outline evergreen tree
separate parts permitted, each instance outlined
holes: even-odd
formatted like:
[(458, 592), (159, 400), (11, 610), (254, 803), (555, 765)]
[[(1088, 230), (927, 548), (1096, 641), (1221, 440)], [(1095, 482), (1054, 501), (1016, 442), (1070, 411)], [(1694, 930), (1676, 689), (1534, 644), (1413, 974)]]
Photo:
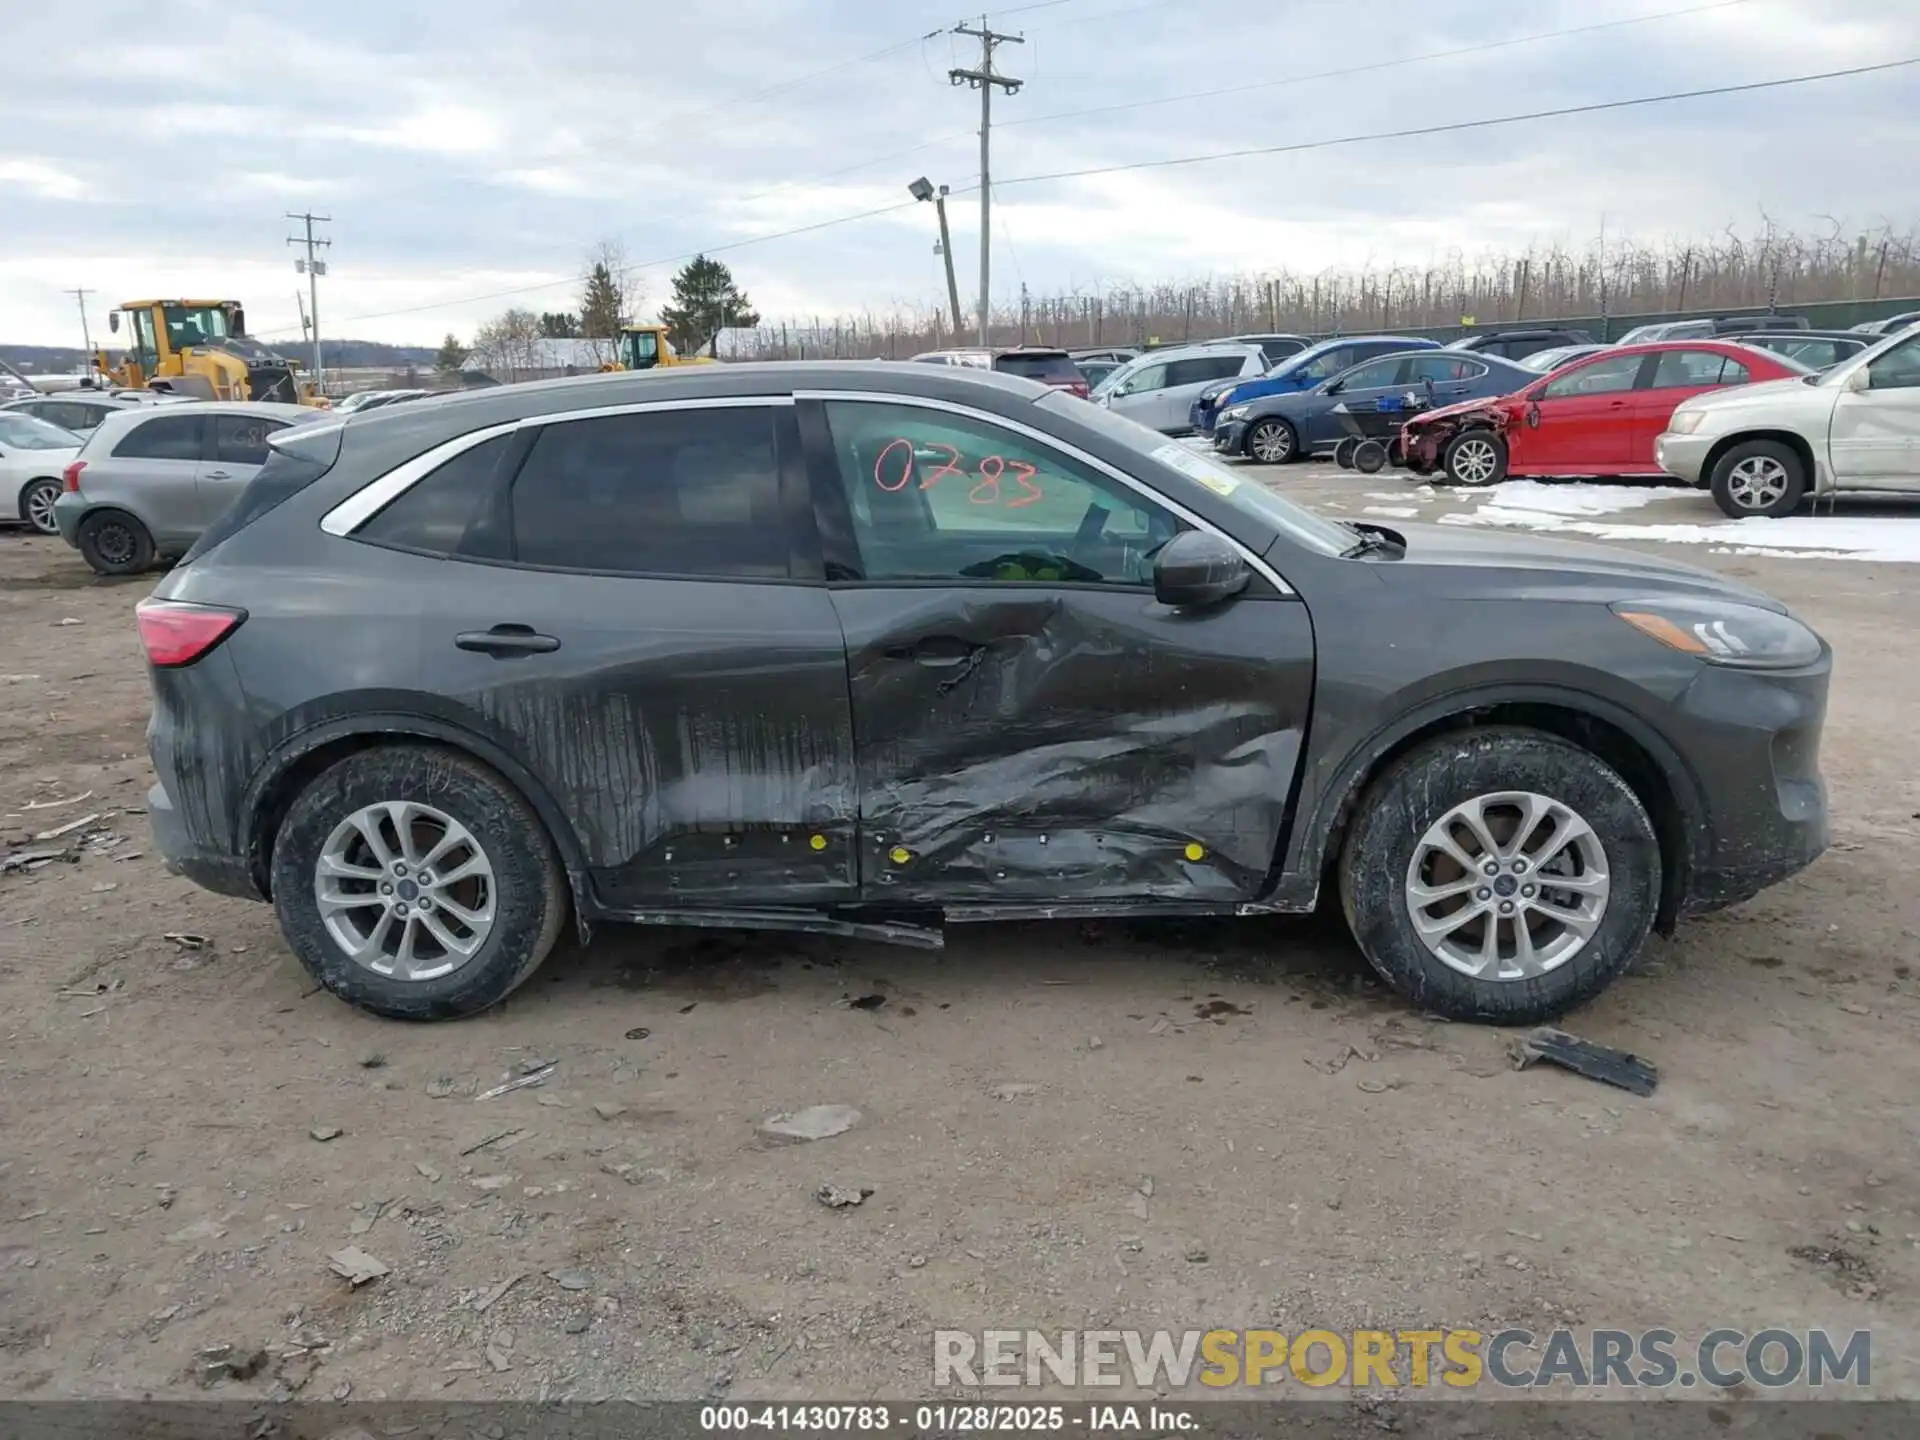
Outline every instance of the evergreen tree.
[(580, 334), (580, 322), (574, 315), (564, 312), (543, 312), (539, 318), (542, 338), (578, 338)]
[(460, 373), (468, 353), (454, 334), (448, 333), (436, 353), (434, 367), (436, 374), (444, 378), (452, 378)]
[(703, 344), (716, 353), (718, 334), (725, 327), (754, 327), (760, 322), (747, 296), (738, 290), (727, 265), (698, 254), (672, 279), (672, 301), (660, 309), (661, 322), (669, 328), (671, 341), (680, 353), (692, 354)]
[(580, 304), (578, 321), (574, 333), (587, 338), (606, 339), (617, 336), (624, 319), (622, 312), (624, 297), (614, 273), (605, 261), (595, 261), (588, 271)]

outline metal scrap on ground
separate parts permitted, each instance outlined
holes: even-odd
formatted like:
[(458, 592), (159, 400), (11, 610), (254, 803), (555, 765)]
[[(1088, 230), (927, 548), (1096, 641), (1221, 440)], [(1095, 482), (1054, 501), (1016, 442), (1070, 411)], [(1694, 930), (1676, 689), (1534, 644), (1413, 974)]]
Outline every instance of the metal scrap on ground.
[(1597, 1081), (1624, 1089), (1641, 1096), (1652, 1095), (1658, 1083), (1658, 1072), (1650, 1063), (1630, 1053), (1591, 1043), (1551, 1027), (1540, 1027), (1513, 1041), (1509, 1050), (1515, 1069), (1523, 1069), (1539, 1061), (1545, 1061)]

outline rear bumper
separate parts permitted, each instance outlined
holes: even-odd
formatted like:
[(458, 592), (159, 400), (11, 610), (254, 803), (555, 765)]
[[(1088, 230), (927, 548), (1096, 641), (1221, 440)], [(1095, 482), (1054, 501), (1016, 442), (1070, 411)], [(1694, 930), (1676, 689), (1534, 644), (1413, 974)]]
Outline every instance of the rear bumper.
[(246, 863), (242, 858), (197, 845), (164, 785), (157, 783), (148, 792), (147, 803), (151, 832), (168, 870), (212, 892), (255, 900), (263, 900)]
[(64, 492), (56, 501), (54, 507), (54, 517), (60, 537), (70, 546), (77, 546), (76, 534), (79, 523), (87, 508), (84, 496), (75, 492)]

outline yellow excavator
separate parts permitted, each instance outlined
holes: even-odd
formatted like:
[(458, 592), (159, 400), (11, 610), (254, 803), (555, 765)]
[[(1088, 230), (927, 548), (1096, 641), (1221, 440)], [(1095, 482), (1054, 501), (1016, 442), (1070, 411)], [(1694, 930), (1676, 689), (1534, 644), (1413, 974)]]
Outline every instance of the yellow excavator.
[(670, 343), (667, 327), (660, 325), (622, 327), (616, 343), (615, 360), (600, 367), (603, 372), (645, 370), (680, 366), (714, 364), (710, 357), (680, 355)]
[(104, 348), (94, 355), (95, 369), (116, 388), (153, 390), (204, 399), (270, 401), (328, 407), (313, 381), (300, 378), (298, 365), (246, 334), (244, 309), (237, 301), (170, 299), (126, 301), (109, 315), (110, 330), (120, 333), (124, 314), (127, 329), (125, 360), (120, 366), (111, 365)]

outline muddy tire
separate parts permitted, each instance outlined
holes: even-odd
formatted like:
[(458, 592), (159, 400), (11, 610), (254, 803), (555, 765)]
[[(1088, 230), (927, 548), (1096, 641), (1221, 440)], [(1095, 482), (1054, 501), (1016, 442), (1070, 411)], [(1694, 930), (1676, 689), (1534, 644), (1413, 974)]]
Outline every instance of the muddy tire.
[(1297, 458), (1299, 448), (1297, 436), (1292, 426), (1284, 420), (1270, 417), (1255, 421), (1248, 429), (1243, 444), (1244, 453), (1259, 464), (1286, 464)]
[(88, 566), (101, 576), (122, 576), (140, 573), (151, 567), (155, 557), (154, 540), (144, 524), (124, 511), (101, 510), (85, 515), (76, 530), (76, 546)]
[(1473, 428), (1461, 432), (1448, 443), (1441, 456), (1441, 468), (1450, 484), (1466, 488), (1482, 488), (1499, 483), (1506, 477), (1508, 466), (1508, 449), (1504, 438), (1487, 429)]
[(46, 477), (39, 477), (28, 482), (20, 492), (18, 501), (20, 518), (41, 534), (58, 534), (53, 507), (62, 491), (61, 481)]
[(1661, 894), (1662, 858), (1650, 817), (1630, 786), (1596, 755), (1557, 737), (1521, 728), (1492, 727), (1437, 736), (1398, 759), (1368, 787), (1343, 849), (1339, 870), (1340, 897), (1349, 926), (1371, 966), (1415, 1005), (1455, 1019), (1507, 1024), (1540, 1023), (1592, 998), (1633, 964), (1647, 941)]
[(390, 1019), (431, 1020), (473, 1015), (500, 1001), (528, 979), (555, 944), (568, 907), (564, 873), (545, 828), (529, 804), (493, 770), (458, 752), (424, 745), (385, 746), (352, 754), (321, 773), (295, 799), (273, 840), (271, 880), (274, 905), (288, 942), (314, 979), (348, 1003)]
[(1786, 516), (1799, 508), (1808, 490), (1808, 478), (1804, 461), (1791, 447), (1774, 441), (1754, 440), (1735, 445), (1716, 462), (1708, 485), (1714, 500), (1724, 513), (1735, 519)]

